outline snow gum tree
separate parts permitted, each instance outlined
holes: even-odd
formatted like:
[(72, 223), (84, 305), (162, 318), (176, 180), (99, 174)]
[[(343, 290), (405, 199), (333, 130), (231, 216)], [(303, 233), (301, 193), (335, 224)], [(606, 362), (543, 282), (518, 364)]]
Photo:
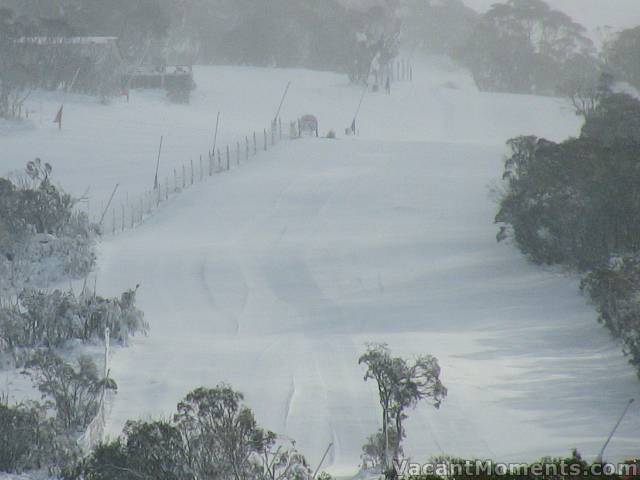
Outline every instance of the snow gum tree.
[(236, 480), (243, 480), (250, 478), (254, 465), (252, 460), (255, 455), (264, 450), (272, 440), (272, 435), (259, 428), (252, 411), (241, 403), (244, 398), (242, 393), (234, 391), (230, 386), (222, 384), (212, 389), (199, 388), (191, 392), (178, 406), (174, 420), (184, 439), (187, 459), (190, 469), (199, 478), (232, 478)]
[[(389, 471), (391, 466), (389, 462), (389, 450), (392, 449), (393, 460), (397, 460), (401, 452), (401, 443), (404, 436), (403, 423), (407, 416), (406, 411), (422, 400), (428, 401), (436, 408), (440, 407), (447, 394), (447, 390), (440, 380), (441, 369), (436, 358), (430, 355), (422, 355), (412, 361), (408, 361), (400, 357), (393, 357), (386, 344), (368, 344), (366, 352), (359, 358), (359, 363), (366, 366), (364, 381), (375, 380), (378, 388), (379, 400), (382, 412), (382, 437), (385, 443), (384, 454), (382, 461), (382, 467), (385, 472)], [(390, 443), (390, 432), (394, 433), (394, 441)]]

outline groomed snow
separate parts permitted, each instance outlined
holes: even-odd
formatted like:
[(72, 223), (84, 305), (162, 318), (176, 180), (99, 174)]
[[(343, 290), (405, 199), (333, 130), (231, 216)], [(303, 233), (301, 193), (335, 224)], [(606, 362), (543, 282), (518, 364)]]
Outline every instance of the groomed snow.
[[(151, 334), (116, 352), (111, 371), (120, 388), (108, 425), (111, 436), (119, 433), (126, 419), (172, 414), (178, 401), (193, 387), (227, 382), (243, 392), (262, 425), (297, 439), (297, 445), (315, 464), (330, 441), (335, 443), (328, 462), (333, 473), (355, 473), (363, 439), (379, 427), (375, 385), (364, 383), (357, 359), (367, 341), (382, 341), (404, 356), (430, 352), (440, 359), (449, 396), (439, 412), (425, 405), (410, 414), (406, 452), (419, 461), (443, 453), (511, 460), (532, 460), (543, 455), (567, 455), (574, 446), (594, 457), (627, 400), (640, 394), (640, 385), (616, 345), (596, 322), (596, 314), (578, 292), (577, 278), (531, 265), (510, 245), (496, 245), (490, 184), (501, 175), (504, 141), (513, 135), (533, 133), (557, 140), (578, 133), (579, 121), (562, 101), (548, 98), (477, 93), (465, 75), (440, 58), (416, 68), (415, 83), (395, 84), (392, 95), (368, 95), (359, 121), (360, 138), (334, 141), (308, 138), (285, 143), (226, 174), (218, 175), (173, 199), (140, 228), (102, 242), (97, 276), (99, 291), (112, 295), (140, 282), (139, 303), (152, 327)], [(46, 121), (26, 130), (4, 125), (14, 133), (0, 137), (2, 169), (17, 168), (36, 155), (53, 163), (58, 180), (79, 194), (91, 183), (92, 203), (103, 202), (117, 181), (133, 196), (150, 186), (158, 137), (167, 136), (161, 176), (208, 149), (216, 111), (223, 110), (222, 146), (268, 124), (287, 80), (294, 80), (282, 119), (314, 112), (319, 118), (322, 133), (332, 128), (339, 134), (348, 125), (361, 93), (341, 76), (305, 71), (215, 67), (195, 70), (199, 87), (190, 106), (171, 105), (153, 93), (134, 94), (131, 104), (96, 105), (81, 96), (65, 98), (66, 123), (61, 133)], [(613, 461), (637, 455), (640, 412), (636, 406), (607, 450)], [(43, 110), (54, 111), (61, 98), (42, 96)]]

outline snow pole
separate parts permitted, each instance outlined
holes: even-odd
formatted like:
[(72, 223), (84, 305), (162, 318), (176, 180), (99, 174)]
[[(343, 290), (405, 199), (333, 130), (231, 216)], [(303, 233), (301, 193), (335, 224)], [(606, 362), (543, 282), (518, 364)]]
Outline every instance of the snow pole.
[(356, 110), (350, 129), (355, 136), (356, 130), (356, 121), (360, 111), (366, 93), (368, 89), (368, 83), (365, 82), (365, 85), (360, 98), (359, 103)]
[(622, 414), (615, 425), (613, 429), (602, 448), (597, 458), (597, 463), (602, 463), (604, 456), (605, 451), (616, 432), (630, 408), (633, 403), (634, 403), (635, 399), (631, 398), (627, 404)]
[(216, 125), (214, 135), (213, 147), (212, 151), (214, 155), (216, 150), (217, 140), (219, 125), (220, 116), (220, 112), (218, 112), (216, 121)]
[(272, 123), (276, 124), (279, 117), (280, 113), (282, 107), (288, 92), (291, 85), (291, 81), (289, 81), (285, 89), (275, 116)]
[(312, 480), (316, 480), (315, 479), (330, 450), (333, 445), (333, 442), (331, 442), (326, 449), (322, 458), (312, 477)]
[(161, 154), (163, 141), (163, 136), (161, 136), (160, 141), (157, 159), (157, 161), (154, 180), (154, 190), (158, 190), (158, 173)]
[(105, 217), (111, 204), (114, 197), (119, 186), (119, 184), (116, 184), (114, 188), (107, 204), (103, 211), (101, 216), (100, 219), (99, 224), (102, 225)]

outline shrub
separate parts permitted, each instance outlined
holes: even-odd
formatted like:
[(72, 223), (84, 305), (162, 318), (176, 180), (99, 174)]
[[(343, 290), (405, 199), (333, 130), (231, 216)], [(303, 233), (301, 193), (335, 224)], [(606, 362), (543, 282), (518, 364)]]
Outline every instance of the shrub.
[(45, 285), (64, 277), (77, 277), (85, 275), (93, 268), (95, 261), (95, 239), (99, 232), (98, 226), (91, 223), (86, 215), (74, 211), (76, 201), (71, 196), (51, 183), (52, 166), (37, 159), (28, 163), (25, 172), (26, 176), (15, 182), (0, 178), (0, 274), (0, 293), (14, 293), (24, 287)]
[(171, 423), (160, 421), (153, 422), (128, 422), (125, 427), (122, 438), (109, 443), (97, 446), (85, 464), (81, 469), (86, 480), (137, 480), (141, 478), (155, 478), (167, 480), (186, 480), (195, 478), (187, 472), (184, 457), (182, 439), (177, 429)]
[(102, 392), (106, 389), (117, 389), (115, 382), (110, 379), (101, 377), (94, 362), (87, 356), (80, 356), (76, 362), (76, 367), (49, 351), (35, 353), (26, 364), (27, 373), (32, 379), (45, 399), (50, 399), (54, 403), (56, 410), (56, 422), (60, 431), (67, 432), (79, 431), (86, 428), (93, 419), (97, 415)]
[(15, 354), (22, 350), (27, 350), (41, 347), (48, 348), (61, 348), (69, 341), (76, 340), (88, 342), (103, 338), (105, 328), (110, 328), (110, 338), (124, 345), (130, 336), (139, 332), (146, 334), (149, 327), (144, 320), (143, 312), (138, 309), (135, 303), (137, 288), (125, 292), (118, 298), (104, 298), (85, 290), (78, 297), (72, 292), (65, 292), (58, 290), (51, 292), (36, 290), (24, 290), (17, 296), (17, 303), (0, 307), (0, 353), (5, 352)]
[(640, 377), (640, 301), (640, 255), (614, 257), (609, 264), (591, 271), (581, 282), (581, 289), (589, 294), (599, 313), (599, 321), (610, 330), (614, 337), (622, 339), (624, 352), (629, 358), (629, 362), (637, 369)]
[(277, 442), (276, 435), (259, 427), (250, 409), (242, 404), (243, 396), (226, 385), (219, 385), (213, 389), (199, 388), (191, 392), (178, 405), (177, 412), (172, 421), (128, 422), (121, 438), (109, 443), (97, 446), (89, 457), (80, 465), (79, 472), (86, 480), (136, 480), (142, 478), (159, 478), (171, 480), (192, 480), (198, 478), (226, 478), (236, 480), (260, 479), (265, 480), (307, 480), (312, 476), (304, 457), (292, 447)]
[(51, 427), (46, 418), (46, 408), (38, 403), (33, 403), (14, 406), (10, 406), (0, 403), (0, 472), (15, 472), (19, 473), (31, 469), (37, 469), (42, 467), (44, 452), (51, 440)]

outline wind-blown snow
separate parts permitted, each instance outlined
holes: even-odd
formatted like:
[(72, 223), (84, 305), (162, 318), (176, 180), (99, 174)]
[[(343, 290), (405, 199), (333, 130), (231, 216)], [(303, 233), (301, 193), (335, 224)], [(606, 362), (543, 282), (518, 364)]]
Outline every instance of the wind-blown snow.
[[(360, 138), (332, 140), (306, 138), (284, 143), (227, 174), (218, 175), (175, 198), (139, 229), (106, 240), (101, 247), (98, 289), (109, 295), (140, 282), (139, 303), (151, 325), (151, 334), (116, 352), (111, 370), (120, 387), (108, 426), (112, 436), (119, 433), (126, 419), (171, 414), (179, 400), (193, 387), (228, 382), (244, 393), (262, 425), (296, 439), (298, 447), (315, 463), (331, 441), (330, 470), (339, 474), (356, 470), (363, 441), (380, 426), (375, 386), (364, 382), (357, 360), (367, 341), (387, 342), (395, 353), (407, 356), (430, 352), (440, 359), (449, 395), (439, 412), (425, 404), (409, 414), (407, 452), (418, 461), (442, 453), (526, 461), (547, 454), (568, 454), (572, 447), (595, 456), (628, 398), (640, 394), (640, 383), (578, 290), (576, 278), (530, 265), (513, 246), (496, 244), (489, 184), (501, 175), (504, 141), (512, 135), (533, 133), (557, 140), (578, 133), (579, 120), (560, 99), (477, 93), (466, 76), (441, 59), (416, 70), (416, 82), (394, 85), (392, 95), (367, 95), (359, 122)], [(3, 168), (17, 168), (36, 154), (53, 163), (59, 180), (81, 194), (90, 182), (96, 203), (119, 181), (132, 194), (149, 187), (158, 137), (168, 135), (162, 175), (187, 158), (207, 151), (217, 110), (223, 110), (222, 145), (269, 123), (287, 79), (294, 82), (282, 115), (285, 119), (312, 112), (318, 116), (322, 133), (332, 128), (339, 134), (350, 122), (361, 92), (340, 76), (303, 71), (217, 67), (196, 70), (199, 88), (190, 106), (170, 105), (154, 94), (135, 94), (130, 105), (95, 106), (80, 97), (68, 97), (64, 105), (68, 118), (61, 133), (48, 123), (1, 139)], [(619, 460), (636, 453), (640, 412), (635, 408), (610, 446), (608, 458)], [(53, 113), (59, 98), (43, 97), (43, 105)]]

